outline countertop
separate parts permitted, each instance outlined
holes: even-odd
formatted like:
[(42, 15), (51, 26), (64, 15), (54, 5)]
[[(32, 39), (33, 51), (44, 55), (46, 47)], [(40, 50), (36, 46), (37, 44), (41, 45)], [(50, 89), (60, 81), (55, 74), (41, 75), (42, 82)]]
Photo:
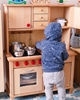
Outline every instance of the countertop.
[[(36, 59), (40, 59), (41, 57), (41, 55), (30, 56), (20, 57), (14, 57), (10, 54), (12, 53), (8, 54), (6, 54), (7, 59), (9, 62), (20, 61), (29, 60)], [(72, 50), (68, 50), (69, 57), (70, 56), (74, 56), (78, 54)]]

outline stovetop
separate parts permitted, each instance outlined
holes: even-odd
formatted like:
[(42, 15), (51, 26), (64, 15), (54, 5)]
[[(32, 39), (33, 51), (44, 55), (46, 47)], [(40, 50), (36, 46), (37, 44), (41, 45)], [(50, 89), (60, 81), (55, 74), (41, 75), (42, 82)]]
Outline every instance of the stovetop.
[[(36, 50), (34, 55), (31, 55), (31, 56), (42, 55)], [(22, 57), (27, 56), (28, 56), (27, 52), (25, 50), (24, 53)], [(15, 54), (11, 52), (12, 56), (15, 57), (17, 56), (13, 55)]]

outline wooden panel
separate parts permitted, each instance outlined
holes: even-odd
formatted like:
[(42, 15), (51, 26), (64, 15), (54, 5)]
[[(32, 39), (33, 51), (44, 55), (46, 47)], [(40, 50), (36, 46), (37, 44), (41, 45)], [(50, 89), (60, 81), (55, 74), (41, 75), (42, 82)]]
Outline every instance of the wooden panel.
[(9, 82), (10, 92), (10, 96), (13, 96), (14, 94), (14, 83), (13, 76), (14, 78), (13, 73), (13, 63), (11, 62), (9, 62)]
[[(33, 67), (20, 69), (15, 69), (14, 72), (14, 82), (15, 94), (23, 93), (27, 93), (31, 92), (40, 91), (42, 90), (42, 75), (41, 77), (42, 73), (42, 67), (41, 66), (39, 67), (38, 65), (37, 67)], [(37, 74), (37, 78), (36, 76), (37, 80), (36, 78), (37, 84), (33, 85), (25, 86), (20, 87), (20, 74), (33, 73), (31, 72), (36, 72)]]
[(65, 8), (65, 18), (67, 21), (66, 25), (68, 26), (69, 22), (69, 19), (70, 7), (69, 8)]
[(50, 19), (51, 23), (53, 20), (54, 22), (56, 18), (65, 18), (65, 11), (63, 7), (53, 7), (52, 9), (51, 7), (50, 13), (51, 17), (50, 15)]
[(34, 7), (34, 13), (48, 13), (48, 7)]
[(34, 14), (34, 21), (42, 21), (43, 19), (43, 21), (47, 20), (48, 22), (48, 14)]
[(67, 60), (64, 62), (72, 62), (72, 57), (70, 55)]
[(71, 27), (80, 29), (80, 19), (79, 21), (80, 17), (79, 18), (80, 14), (80, 8), (78, 7), (72, 7), (70, 8), (70, 12), (69, 17), (70, 15), (69, 20), (69, 26), (71, 26)]
[(65, 79), (65, 84), (66, 88), (68, 86), (70, 86), (71, 74), (71, 67), (72, 67), (71, 63), (65, 63), (64, 67)]
[[(10, 35), (9, 40), (10, 38), (9, 44), (11, 44), (11, 42), (16, 41), (18, 41), (26, 44), (26, 46), (35, 46), (35, 43), (38, 41), (42, 40), (44, 38), (44, 34), (43, 31), (34, 31), (32, 32), (11, 32)], [(37, 37), (37, 38), (36, 39), (36, 37)]]
[(30, 35), (29, 31), (28, 33), (24, 32), (11, 32), (10, 35), (9, 39), (10, 38), (9, 44), (12, 42), (16, 41), (24, 43), (27, 45), (29, 45)]
[[(70, 87), (70, 86), (71, 82), (70, 84), (71, 80), (71, 67), (72, 67), (71, 63), (65, 63), (64, 68), (65, 80), (65, 88)], [(54, 89), (52, 90), (57, 89), (56, 86), (57, 85), (54, 85)], [(69, 56), (69, 58), (70, 58), (70, 57)]]
[(34, 28), (45, 28), (48, 24), (47, 20), (46, 22), (34, 22)]
[(68, 30), (63, 30), (62, 36), (62, 40), (60, 40), (66, 44), (66, 49), (69, 50), (70, 48), (70, 29), (66, 29)]
[(3, 39), (2, 26), (2, 22), (1, 13), (1, 9), (0, 11), (0, 92), (4, 92), (4, 68), (3, 55)]
[(79, 28), (80, 30), (80, 19), (79, 21), (80, 17), (79, 16), (80, 12), (80, 8), (79, 7), (75, 7), (74, 12), (74, 16), (73, 14), (74, 18), (73, 20), (74, 24), (73, 23), (72, 27), (77, 28)]
[(10, 7), (9, 10), (8, 14), (9, 12), (9, 28), (29, 28), (31, 27), (27, 27), (28, 22), (31, 26), (32, 23), (31, 22), (31, 14), (32, 16), (31, 11), (31, 7)]
[(75, 59), (75, 66), (74, 71), (75, 69), (74, 74), (74, 82), (78, 85), (80, 86), (80, 54), (78, 54)]
[(80, 48), (76, 48), (70, 47), (73, 51), (75, 51), (80, 54)]
[[(41, 66), (41, 65), (40, 61), (39, 63), (40, 59), (34, 59), (36, 60), (32, 59), (33, 60), (26, 60), (17, 62), (19, 63), (19, 66), (17, 66), (15, 65), (16, 61), (12, 64), (14, 64), (14, 68), (22, 68), (26, 67), (24, 68), (30, 67)], [(34, 66), (31, 61), (34, 60), (35, 62)], [(28, 62), (27, 66), (26, 64), (25, 66), (25, 62)]]
[(9, 40), (8, 27), (8, 11), (7, 7), (4, 7), (4, 33), (6, 33), (4, 36), (5, 48), (3, 49), (5, 49), (7, 54), (9, 54)]

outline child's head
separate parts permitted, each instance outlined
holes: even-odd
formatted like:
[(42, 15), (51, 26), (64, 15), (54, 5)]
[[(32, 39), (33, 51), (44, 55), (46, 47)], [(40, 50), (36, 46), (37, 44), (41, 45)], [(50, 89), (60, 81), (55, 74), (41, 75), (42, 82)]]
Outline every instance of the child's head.
[(47, 39), (57, 41), (61, 41), (62, 32), (62, 28), (60, 23), (56, 22), (51, 22), (51, 24), (50, 22), (46, 28), (45, 27), (44, 33)]

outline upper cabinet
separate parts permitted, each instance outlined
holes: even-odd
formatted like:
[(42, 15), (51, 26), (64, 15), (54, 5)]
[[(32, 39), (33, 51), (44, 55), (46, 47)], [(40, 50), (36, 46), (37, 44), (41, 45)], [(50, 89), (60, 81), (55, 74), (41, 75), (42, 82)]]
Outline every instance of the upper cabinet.
[(32, 13), (31, 8), (32, 7), (23, 7), (25, 6), (21, 7), (19, 7), (15, 6), (17, 7), (9, 7), (8, 10), (8, 19), (9, 17), (8, 22), (8, 27), (11, 28), (30, 28), (32, 25), (31, 19), (33, 18), (31, 18), (32, 14), (31, 11)]
[(33, 10), (33, 27), (36, 28), (45, 28), (48, 24), (49, 18), (48, 20), (49, 16), (48, 13), (49, 15), (49, 8), (47, 7), (34, 7)]
[(78, 7), (72, 7), (70, 8), (69, 17), (69, 26), (71, 27), (80, 29), (80, 8)]
[[(74, 12), (73, 13), (71, 8), (73, 8), (71, 7), (76, 8), (72, 6), (75, 6), (73, 5), (60, 5), (58, 4), (54, 5), (56, 4), (50, 5), (52, 4), (47, 5), (43, 4), (45, 5), (35, 5), (31, 4), (23, 5), (10, 5), (6, 4), (6, 6), (4, 3), (4, 8), (5, 16), (7, 17), (5, 17), (7, 29), (9, 29), (9, 31), (13, 31), (11, 30), (15, 31), (15, 29), (20, 30), (28, 30), (26, 29), (30, 30), (43, 29), (48, 25), (48, 23), (55, 21), (56, 18), (65, 18), (67, 20), (66, 27), (62, 27), (64, 28), (62, 29), (69, 28), (72, 22), (72, 18), (71, 17)], [(72, 13), (72, 14), (70, 13), (71, 11)]]
[(8, 28), (11, 29), (25, 29), (34, 28), (38, 28), (38, 29), (42, 28), (44, 29), (47, 25), (50, 21), (51, 22), (55, 21), (56, 18), (65, 18), (67, 21), (66, 26), (80, 29), (80, 19), (79, 21), (80, 8), (78, 7), (73, 7), (69, 6), (71, 7), (65, 5), (65, 8), (63, 5), (62, 7), (57, 5), (57, 6), (52, 5), (54, 6), (50, 7), (42, 7), (38, 6), (40, 7), (33, 6), (35, 7), (29, 6), (13, 6), (7, 7), (7, 12), (8, 20), (7, 18), (8, 24)]

